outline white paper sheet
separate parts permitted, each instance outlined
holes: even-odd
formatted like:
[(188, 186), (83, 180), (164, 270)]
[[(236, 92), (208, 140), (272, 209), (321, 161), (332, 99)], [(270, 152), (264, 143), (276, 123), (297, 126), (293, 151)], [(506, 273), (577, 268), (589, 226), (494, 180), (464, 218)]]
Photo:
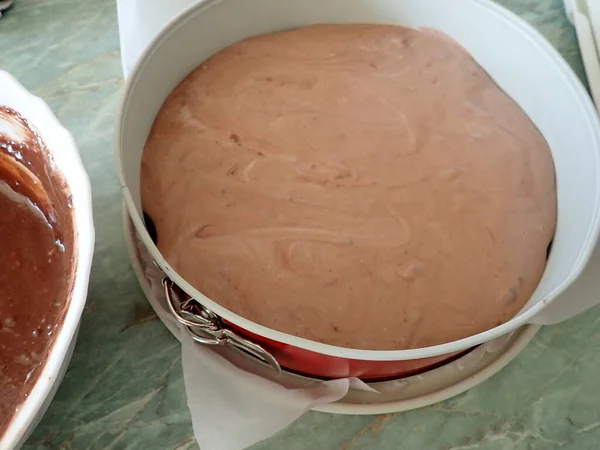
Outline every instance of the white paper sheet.
[(117, 0), (117, 6), (122, 62), (123, 70), (125, 77), (129, 74), (138, 58), (151, 40), (166, 23), (185, 9), (199, 0)]

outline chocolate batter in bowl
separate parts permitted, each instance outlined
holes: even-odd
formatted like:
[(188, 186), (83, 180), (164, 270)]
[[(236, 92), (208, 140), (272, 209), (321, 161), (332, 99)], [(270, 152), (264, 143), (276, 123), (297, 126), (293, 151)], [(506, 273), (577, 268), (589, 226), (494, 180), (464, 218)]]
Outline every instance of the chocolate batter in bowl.
[(52, 340), (53, 334), (58, 331), (72, 288), (74, 261), (74, 234), (70, 194), (59, 174), (53, 173), (45, 146), (24, 118), (10, 108), (0, 107), (0, 122), (18, 132), (21, 136), (0, 133), (0, 236), (0, 321), (0, 434), (38, 378)]
[[(0, 449), (13, 448), (22, 442), (48, 405), (67, 365), (85, 298), (93, 238), (88, 183), (71, 138), (41, 101), (31, 96), (8, 75), (0, 71), (0, 193), (0, 300)], [(81, 191), (75, 195), (76, 183)], [(3, 90), (4, 85), (9, 89), (8, 93)]]

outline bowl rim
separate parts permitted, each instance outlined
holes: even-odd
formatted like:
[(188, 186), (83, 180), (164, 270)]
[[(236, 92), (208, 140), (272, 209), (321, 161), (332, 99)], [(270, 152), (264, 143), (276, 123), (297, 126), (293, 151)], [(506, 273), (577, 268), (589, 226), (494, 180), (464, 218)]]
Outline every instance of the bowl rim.
[[(189, 295), (226, 320), (245, 330), (262, 337), (323, 355), (347, 359), (373, 361), (391, 361), (421, 359), (452, 353), (498, 338), (525, 324), (533, 323), (535, 316), (564, 292), (581, 274), (591, 257), (600, 234), (600, 193), (596, 192), (596, 202), (593, 220), (585, 240), (584, 248), (575, 262), (569, 274), (560, 284), (541, 300), (502, 325), (468, 337), (435, 346), (404, 350), (366, 350), (341, 347), (325, 344), (294, 336), (260, 325), (230, 311), (202, 294), (181, 277), (165, 260), (151, 239), (137, 210), (135, 201), (126, 183), (122, 154), (124, 154), (122, 143), (124, 117), (127, 113), (132, 91), (147, 64), (163, 41), (199, 14), (227, 0), (200, 0), (181, 11), (165, 24), (150, 41), (137, 60), (127, 78), (121, 95), (116, 124), (114, 149), (118, 176), (125, 204), (132, 221), (144, 245), (167, 276)], [(509, 22), (513, 29), (522, 33), (555, 67), (574, 93), (574, 98), (580, 103), (582, 113), (591, 125), (597, 146), (596, 150), (600, 149), (600, 124), (596, 110), (582, 82), (552, 44), (547, 41), (535, 28), (506, 8), (490, 0), (459, 0), (493, 13)]]
[(33, 126), (49, 149), (50, 153), (54, 155), (54, 146), (49, 145), (47, 138), (50, 131), (53, 135), (52, 141), (61, 143), (60, 151), (67, 154), (68, 165), (62, 164), (55, 158), (56, 170), (63, 176), (72, 197), (73, 207), (74, 239), (75, 243), (73, 284), (64, 318), (41, 371), (26, 399), (21, 403), (0, 438), (0, 450), (6, 450), (18, 447), (27, 437), (39, 414), (47, 404), (53, 388), (59, 381), (61, 369), (68, 363), (67, 359), (73, 342), (77, 333), (80, 320), (86, 300), (94, 246), (95, 234), (93, 222), (91, 185), (73, 137), (61, 124), (48, 105), (41, 99), (33, 95), (26, 89), (8, 72), (0, 71), (0, 85), (8, 91), (12, 100), (10, 107), (24, 116)]

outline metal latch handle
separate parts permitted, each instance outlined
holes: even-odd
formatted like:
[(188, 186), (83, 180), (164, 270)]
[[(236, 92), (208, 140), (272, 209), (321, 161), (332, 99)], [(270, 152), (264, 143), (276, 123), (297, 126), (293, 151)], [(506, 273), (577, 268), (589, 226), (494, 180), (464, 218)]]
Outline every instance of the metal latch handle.
[(277, 361), (269, 352), (259, 345), (240, 336), (232, 330), (225, 327), (220, 317), (193, 298), (189, 297), (182, 301), (178, 300), (175, 290), (181, 291), (170, 278), (165, 277), (162, 282), (167, 303), (171, 312), (180, 324), (185, 326), (193, 340), (203, 345), (230, 345), (239, 349), (262, 361), (278, 372), (282, 372), (281, 367)]

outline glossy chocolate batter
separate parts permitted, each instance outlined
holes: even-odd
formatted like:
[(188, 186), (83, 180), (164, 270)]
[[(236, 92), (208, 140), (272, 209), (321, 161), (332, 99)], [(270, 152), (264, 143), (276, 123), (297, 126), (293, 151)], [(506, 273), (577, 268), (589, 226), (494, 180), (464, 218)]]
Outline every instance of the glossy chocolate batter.
[(21, 402), (25, 399), (37, 379), (48, 354), (53, 337), (58, 331), (68, 300), (71, 287), (73, 260), (73, 228), (70, 210), (70, 199), (60, 178), (55, 175), (45, 147), (26, 121), (14, 111), (0, 106), (0, 433), (5, 428)]
[(480, 332), (509, 320), (523, 307), (541, 278), (557, 220), (554, 166), (548, 145), (524, 112), (505, 94), (463, 48), (441, 33), (394, 26), (360, 25), (326, 25), (255, 37), (228, 47), (197, 68), (169, 96), (156, 119), (144, 151), (142, 166), (143, 207), (157, 228), (158, 247), (175, 269), (204, 294), (240, 315), (268, 327), (324, 343), (362, 349), (405, 349), (441, 344)]

